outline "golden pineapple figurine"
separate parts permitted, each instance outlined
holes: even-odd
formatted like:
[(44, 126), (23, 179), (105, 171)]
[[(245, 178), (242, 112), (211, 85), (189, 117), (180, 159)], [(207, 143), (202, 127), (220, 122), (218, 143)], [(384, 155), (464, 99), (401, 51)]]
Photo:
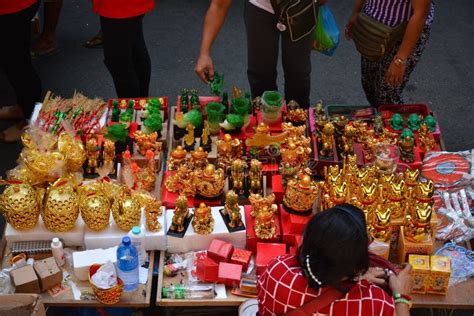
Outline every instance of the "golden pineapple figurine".
[(211, 208), (204, 203), (200, 203), (199, 207), (194, 211), (194, 216), (192, 222), (193, 230), (198, 234), (204, 235), (212, 233), (214, 229), (214, 219), (212, 215)]
[(170, 227), (170, 230), (177, 233), (183, 233), (185, 228), (184, 225), (189, 215), (188, 204), (188, 202), (186, 196), (182, 194), (180, 194), (176, 202), (176, 207), (175, 207), (172, 219), (172, 223)]
[(0, 213), (4, 215), (7, 222), (16, 230), (27, 230), (36, 226), (40, 213), (40, 200), (34, 188), (28, 183), (16, 180), (11, 180), (6, 188), (0, 196)]
[(117, 196), (114, 199), (112, 206), (112, 214), (115, 221), (118, 227), (124, 231), (129, 231), (135, 226), (139, 226), (141, 218), (141, 207), (137, 199), (133, 197), (130, 189), (125, 186), (121, 186)]
[(53, 232), (66, 232), (74, 228), (77, 219), (79, 215), (79, 197), (76, 192), (75, 185), (69, 178), (60, 178), (47, 188), (44, 207), (42, 213), (42, 218), (47, 229)]
[(293, 179), (289, 180), (286, 189), (285, 195), (283, 201), (283, 205), (285, 209), (289, 212), (301, 215), (307, 215), (311, 214), (314, 203), (319, 193), (319, 189), (317, 183), (312, 180), (310, 175), (305, 174), (298, 179)]
[(100, 189), (100, 187), (97, 183), (93, 183), (88, 185), (87, 184), (80, 187), (80, 208), (81, 216), (85, 223), (88, 228), (95, 231), (100, 231), (104, 229), (109, 225), (110, 215), (110, 202), (104, 191)]

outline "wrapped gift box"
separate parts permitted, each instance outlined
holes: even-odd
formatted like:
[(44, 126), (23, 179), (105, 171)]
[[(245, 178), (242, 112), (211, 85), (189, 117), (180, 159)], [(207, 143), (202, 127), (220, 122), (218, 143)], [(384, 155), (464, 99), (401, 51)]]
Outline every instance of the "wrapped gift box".
[(283, 202), (284, 193), (285, 193), (283, 186), (283, 180), (281, 175), (274, 175), (271, 177), (272, 193), (276, 194), (275, 195), (275, 203), (280, 204)]
[(230, 262), (235, 264), (239, 264), (243, 266), (243, 271), (247, 271), (251, 259), (252, 253), (253, 252), (242, 249), (237, 249), (239, 248), (235, 249), (232, 255)]
[(246, 249), (255, 253), (256, 249), (257, 242), (270, 243), (279, 243), (281, 239), (281, 227), (279, 219), (278, 213), (274, 214), (275, 228), (276, 226), (275, 233), (275, 237), (268, 239), (260, 239), (256, 237), (254, 229), (254, 225), (255, 221), (251, 213), (251, 206), (249, 205), (244, 206), (247, 237), (247, 245)]
[(36, 273), (39, 278), (40, 285), (43, 292), (55, 286), (60, 285), (63, 279), (63, 275), (62, 271), (58, 266), (54, 257), (50, 257), (45, 259), (36, 261), (34, 263), (34, 269)]
[(242, 265), (223, 262), (219, 262), (219, 270), (218, 274), (219, 282), (224, 283), (225, 285), (230, 287), (239, 286), (242, 274)]
[(268, 263), (274, 258), (278, 256), (286, 254), (286, 245), (279, 243), (261, 243), (257, 243), (256, 265), (256, 269), (257, 275), (263, 273)]
[(231, 257), (234, 250), (234, 246), (230, 243), (217, 239), (213, 239), (209, 246), (207, 250), (208, 257), (214, 260), (219, 263), (222, 262), (229, 262)]
[(209, 282), (213, 283), (218, 281), (219, 264), (207, 256), (198, 260), (197, 259), (196, 268), (196, 274), (199, 280), (205, 282)]

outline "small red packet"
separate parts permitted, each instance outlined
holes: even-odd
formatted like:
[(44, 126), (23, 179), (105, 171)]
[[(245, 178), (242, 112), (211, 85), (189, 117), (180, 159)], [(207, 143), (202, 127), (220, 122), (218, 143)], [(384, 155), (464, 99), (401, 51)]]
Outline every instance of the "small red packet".
[(214, 260), (218, 263), (223, 262), (229, 262), (231, 257), (234, 250), (233, 244), (217, 239), (213, 239), (209, 246), (207, 250), (208, 257)]
[(251, 258), (252, 252), (247, 250), (236, 248), (238, 249), (235, 249), (232, 255), (230, 262), (235, 264), (239, 264), (243, 266), (243, 271), (247, 271)]
[(239, 286), (242, 274), (242, 265), (223, 262), (219, 263), (219, 269), (218, 276), (219, 282), (224, 283), (225, 285), (230, 287)]

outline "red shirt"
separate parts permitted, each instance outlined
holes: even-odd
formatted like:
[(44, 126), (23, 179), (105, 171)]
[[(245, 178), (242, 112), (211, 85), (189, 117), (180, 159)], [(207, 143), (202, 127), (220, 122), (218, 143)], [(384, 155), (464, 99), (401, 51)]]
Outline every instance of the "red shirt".
[(30, 7), (31, 6), (38, 1), (36, 0), (0, 0), (0, 15), (10, 14), (18, 12)]
[(155, 6), (155, 0), (93, 0), (93, 10), (99, 15), (108, 18), (115, 18), (119, 19), (135, 17), (146, 13), (152, 10)]
[[(327, 289), (323, 288), (317, 292), (313, 289), (308, 287), (308, 283), (295, 256), (287, 255), (274, 258), (268, 265), (265, 271), (258, 279), (258, 290), (259, 316), (266, 316), (286, 313), (307, 303)], [(349, 292), (341, 298), (336, 300), (329, 306), (319, 311), (318, 315), (343, 316), (352, 316), (356, 315), (363, 316), (394, 316), (394, 305), (393, 298), (383, 290), (377, 286), (365, 280), (362, 280), (355, 284)]]

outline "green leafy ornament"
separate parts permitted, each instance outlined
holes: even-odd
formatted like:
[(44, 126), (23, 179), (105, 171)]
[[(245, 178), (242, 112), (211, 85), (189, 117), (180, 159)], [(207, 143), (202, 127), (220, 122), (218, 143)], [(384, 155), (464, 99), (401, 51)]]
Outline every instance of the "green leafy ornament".
[(108, 127), (106, 132), (105, 137), (115, 142), (125, 143), (128, 133), (128, 127), (124, 124), (118, 123), (120, 124), (113, 124)]
[(150, 115), (145, 119), (143, 124), (146, 129), (147, 134), (155, 132), (161, 132), (162, 128), (163, 121), (160, 113)]
[(215, 71), (214, 77), (213, 79), (208, 81), (208, 85), (210, 89), (210, 93), (214, 95), (219, 96), (221, 95), (223, 89), (224, 79), (224, 75), (221, 75), (216, 72)]

